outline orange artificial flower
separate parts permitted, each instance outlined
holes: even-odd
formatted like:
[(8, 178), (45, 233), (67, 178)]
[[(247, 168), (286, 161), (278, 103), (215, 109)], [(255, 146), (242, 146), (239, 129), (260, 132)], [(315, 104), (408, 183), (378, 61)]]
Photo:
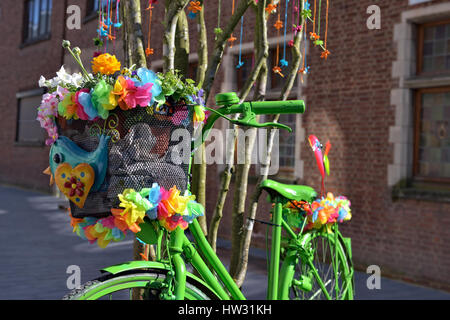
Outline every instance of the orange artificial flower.
[(93, 58), (92, 63), (92, 69), (93, 73), (99, 73), (107, 75), (111, 75), (118, 71), (120, 71), (121, 65), (120, 63), (114, 55), (111, 55), (107, 53), (105, 53)]

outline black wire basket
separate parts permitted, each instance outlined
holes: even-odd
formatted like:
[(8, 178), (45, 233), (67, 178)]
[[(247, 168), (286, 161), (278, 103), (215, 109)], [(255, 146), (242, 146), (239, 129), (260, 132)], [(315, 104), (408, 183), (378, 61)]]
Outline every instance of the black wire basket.
[(188, 188), (189, 174), (190, 143), (193, 132), (193, 108), (183, 101), (175, 102), (168, 100), (165, 104), (159, 107), (137, 107), (133, 109), (124, 111), (118, 108), (111, 112), (106, 120), (101, 119), (92, 121), (58, 119), (58, 134), (68, 138), (87, 152), (92, 152), (99, 146), (100, 136), (105, 135), (109, 136), (108, 147), (108, 163), (105, 179), (98, 190), (89, 192), (82, 209), (70, 201), (71, 213), (74, 218), (94, 217), (98, 218), (105, 217), (111, 214), (111, 208), (118, 207), (119, 203), (118, 195), (126, 189), (132, 189), (139, 191), (144, 188), (151, 188), (154, 182), (167, 190), (175, 186), (183, 193)]

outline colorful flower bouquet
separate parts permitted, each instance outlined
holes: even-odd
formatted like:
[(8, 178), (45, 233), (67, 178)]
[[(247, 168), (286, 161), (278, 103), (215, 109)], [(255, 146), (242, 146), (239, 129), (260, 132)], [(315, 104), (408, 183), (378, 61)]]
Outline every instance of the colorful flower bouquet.
[(349, 221), (352, 217), (350, 208), (351, 204), (347, 198), (343, 196), (334, 197), (332, 193), (328, 192), (327, 196), (317, 199), (310, 204), (310, 203), (303, 201), (302, 202), (294, 201), (286, 203), (283, 208), (283, 217), (288, 224), (297, 232), (301, 231), (318, 230), (325, 227), (327, 231), (331, 231), (331, 226), (336, 223), (341, 223), (345, 221)]
[(38, 84), (47, 90), (38, 109), (37, 119), (48, 134), (46, 144), (51, 146), (49, 159), (50, 167), (45, 171), (70, 201), (72, 222), (75, 232), (82, 237), (103, 247), (111, 241), (118, 241), (123, 239), (127, 230), (138, 233), (145, 217), (158, 222), (164, 228), (172, 232), (177, 226), (185, 229), (194, 218), (203, 214), (204, 210), (187, 191), (189, 163), (174, 163), (172, 155), (177, 149), (171, 136), (172, 132), (181, 128), (192, 134), (194, 129), (205, 120), (205, 104), (202, 90), (196, 87), (193, 80), (183, 79), (177, 72), (157, 73), (145, 68), (122, 68), (116, 57), (107, 53), (96, 54), (92, 61), (92, 73), (87, 72), (80, 59), (81, 52), (79, 48), (71, 48), (69, 41), (63, 41), (63, 47), (67, 49), (79, 65), (82, 72), (70, 74), (62, 67), (53, 79), (48, 80), (41, 76)]

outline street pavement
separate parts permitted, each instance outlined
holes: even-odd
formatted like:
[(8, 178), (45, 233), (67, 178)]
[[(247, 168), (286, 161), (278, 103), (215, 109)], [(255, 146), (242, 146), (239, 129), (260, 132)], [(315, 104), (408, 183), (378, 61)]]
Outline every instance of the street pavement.
[[(77, 237), (72, 231), (67, 211), (61, 210), (58, 206), (67, 202), (52, 196), (8, 186), (0, 186), (0, 299), (36, 300), (61, 299), (67, 292), (68, 267), (72, 265), (80, 266), (81, 274), (81, 284), (100, 276), (100, 268), (132, 260), (132, 239), (131, 235), (123, 241), (111, 244), (104, 250)], [(366, 284), (368, 274), (357, 272), (355, 277), (356, 287), (356, 299), (370, 300), (375, 299), (450, 299), (450, 293), (422, 287), (385, 278), (381, 278), (381, 290), (368, 290)], [(252, 249), (247, 277), (243, 287), (243, 292), (248, 299), (265, 299), (266, 281), (266, 264), (263, 250)], [(218, 252), (227, 266), (229, 260), (230, 250), (228, 241), (220, 241)]]

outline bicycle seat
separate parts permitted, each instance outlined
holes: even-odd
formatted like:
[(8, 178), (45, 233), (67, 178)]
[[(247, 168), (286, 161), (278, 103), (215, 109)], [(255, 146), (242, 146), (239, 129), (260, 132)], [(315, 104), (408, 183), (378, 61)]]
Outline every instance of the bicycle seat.
[(273, 180), (268, 179), (263, 181), (260, 185), (261, 188), (265, 190), (273, 197), (277, 195), (281, 196), (289, 200), (302, 201), (312, 202), (317, 198), (317, 194), (315, 190), (311, 187), (302, 185), (293, 185), (283, 184)]

